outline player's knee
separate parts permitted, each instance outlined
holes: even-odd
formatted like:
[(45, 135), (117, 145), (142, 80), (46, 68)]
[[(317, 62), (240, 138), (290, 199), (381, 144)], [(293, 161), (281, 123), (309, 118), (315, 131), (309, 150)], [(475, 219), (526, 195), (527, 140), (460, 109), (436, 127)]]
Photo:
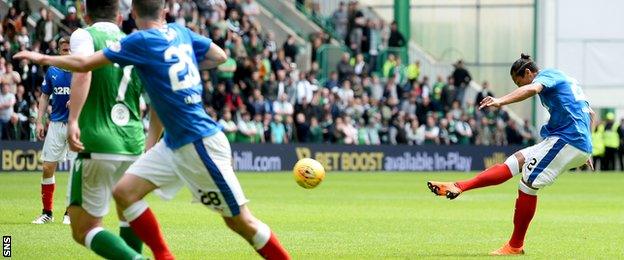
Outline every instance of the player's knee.
[(127, 187), (126, 185), (119, 185), (119, 184), (114, 187), (113, 192), (113, 196), (115, 200), (116, 203), (123, 208), (127, 207), (136, 201), (140, 199), (137, 195), (134, 194), (131, 187)]
[[(43, 165), (42, 166), (44, 175), (49, 175), (53, 175), (56, 167), (56, 165), (52, 163), (43, 163)], [(52, 176), (48, 176), (50, 177)]]
[(230, 229), (239, 234), (245, 236), (245, 234), (250, 233), (246, 231), (248, 231), (253, 229), (254, 224), (252, 219), (244, 217), (240, 215), (236, 217), (225, 217), (224, 220), (226, 224)]
[(87, 230), (84, 230), (77, 227), (72, 227), (72, 237), (76, 243), (77, 242), (79, 244), (84, 245), (87, 232)]

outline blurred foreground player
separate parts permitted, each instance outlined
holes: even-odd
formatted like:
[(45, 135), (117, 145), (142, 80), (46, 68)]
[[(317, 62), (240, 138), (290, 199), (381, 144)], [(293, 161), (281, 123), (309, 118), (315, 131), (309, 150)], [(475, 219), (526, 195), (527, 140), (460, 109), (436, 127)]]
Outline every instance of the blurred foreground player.
[(535, 213), (537, 201), (537, 190), (553, 183), (558, 175), (567, 170), (581, 166), (586, 163), (593, 169), (590, 158), (592, 151), (591, 135), (590, 128), (595, 115), (590, 107), (585, 95), (575, 79), (569, 77), (561, 71), (554, 69), (539, 70), (534, 61), (527, 55), (522, 54), (520, 58), (513, 63), (510, 73), (513, 81), (519, 88), (501, 98), (487, 97), (478, 105), (480, 109), (491, 106), (498, 107), (509, 104), (519, 102), (538, 94), (544, 107), (550, 112), (550, 118), (547, 124), (542, 127), (541, 132), (542, 142), (519, 151), (510, 157), (502, 164), (498, 164), (488, 169), (469, 180), (454, 182), (428, 182), (429, 189), (437, 195), (453, 199), (462, 193), (472, 189), (501, 184), (522, 172), (522, 177), (519, 183), (518, 196), (515, 207), (514, 220), (514, 228), (510, 241), (490, 255), (505, 255), (524, 254), (524, 240), (529, 224)]
[[(173, 255), (166, 244), (158, 223), (143, 197), (154, 190), (164, 198), (172, 198), (182, 186), (186, 185), (198, 201), (221, 214), (227, 226), (244, 238), (266, 259), (290, 259), (289, 255), (268, 226), (253, 216), (246, 205), (248, 201), (233, 171), (230, 145), (220, 125), (210, 118), (203, 107), (201, 96), (202, 90), (199, 69), (214, 68), (228, 59), (223, 50), (210, 40), (174, 23), (165, 25), (164, 0), (133, 0), (132, 11), (140, 30), (123, 39), (119, 44), (113, 45), (88, 57), (80, 56), (52, 57), (30, 52), (17, 53), (17, 58), (28, 58), (38, 63), (55, 65), (75, 71), (89, 71), (114, 62), (122, 66), (135, 65), (153, 105), (149, 130), (166, 128), (164, 139), (158, 142), (133, 164), (115, 187), (114, 196), (134, 231), (152, 250), (156, 259), (173, 259)], [(153, 140), (148, 137), (148, 148)]]

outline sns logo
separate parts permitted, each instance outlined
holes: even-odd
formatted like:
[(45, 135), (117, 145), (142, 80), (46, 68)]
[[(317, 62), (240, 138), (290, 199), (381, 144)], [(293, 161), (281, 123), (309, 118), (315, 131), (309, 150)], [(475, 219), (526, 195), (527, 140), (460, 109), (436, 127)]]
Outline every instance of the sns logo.
[(3, 236), (2, 242), (3, 244), (2, 250), (3, 248), (3, 257), (11, 257), (11, 236)]
[(53, 89), (55, 95), (70, 95), (70, 87), (54, 87), (54, 91)]

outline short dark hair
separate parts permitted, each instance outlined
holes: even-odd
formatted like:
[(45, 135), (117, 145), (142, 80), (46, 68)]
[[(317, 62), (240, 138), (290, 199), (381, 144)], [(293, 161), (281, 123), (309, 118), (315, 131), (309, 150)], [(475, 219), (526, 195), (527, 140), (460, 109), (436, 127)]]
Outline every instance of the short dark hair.
[(119, 0), (86, 0), (86, 12), (93, 22), (100, 20), (109, 21), (115, 21), (119, 11)]
[(70, 38), (66, 36), (62, 36), (64, 37), (60, 37), (58, 40), (57, 46), (59, 46), (59, 47), (63, 44), (67, 43), (68, 45), (70, 42)]
[(165, 0), (133, 0), (132, 4), (137, 14), (141, 18), (154, 20), (158, 20), (160, 16), (160, 12), (161, 12), (165, 5)]
[(535, 62), (531, 59), (530, 55), (522, 53), (520, 59), (516, 60), (512, 65), (510, 71), (510, 75), (513, 77), (524, 77), (525, 73), (525, 69), (529, 69), (532, 72), (537, 72), (538, 68)]

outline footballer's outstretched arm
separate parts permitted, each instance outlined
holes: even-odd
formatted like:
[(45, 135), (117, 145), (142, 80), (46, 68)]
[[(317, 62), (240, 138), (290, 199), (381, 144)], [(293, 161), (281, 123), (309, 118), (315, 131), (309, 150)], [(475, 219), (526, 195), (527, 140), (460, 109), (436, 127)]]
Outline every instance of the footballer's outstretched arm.
[(71, 55), (55, 56), (44, 55), (36, 52), (28, 51), (22, 51), (14, 55), (14, 58), (18, 59), (28, 59), (38, 64), (45, 65), (50, 65), (76, 72), (87, 72), (111, 63), (104, 55), (102, 51), (99, 51), (90, 56)]
[(223, 49), (222, 49), (217, 45), (215, 43), (211, 43), (210, 47), (208, 51), (205, 55), (205, 59), (199, 64), (200, 66), (199, 70), (205, 70), (214, 68), (223, 63), (227, 60), (227, 56)]
[(479, 109), (486, 107), (493, 106), (497, 107), (522, 101), (537, 94), (541, 92), (543, 88), (543, 84), (535, 82), (537, 83), (532, 83), (518, 88), (504, 96), (500, 98), (496, 98), (489, 96), (482, 100), (479, 105)]

